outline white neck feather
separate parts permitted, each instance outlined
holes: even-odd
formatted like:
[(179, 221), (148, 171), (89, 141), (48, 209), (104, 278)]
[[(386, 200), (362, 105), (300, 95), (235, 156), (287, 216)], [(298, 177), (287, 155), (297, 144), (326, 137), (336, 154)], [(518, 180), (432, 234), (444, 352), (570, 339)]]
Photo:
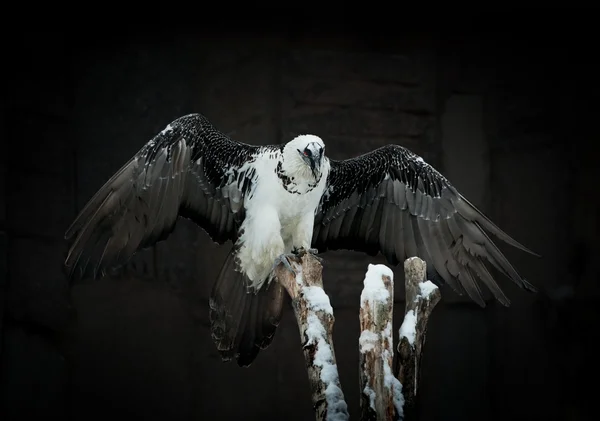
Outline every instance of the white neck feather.
[(315, 179), (309, 167), (296, 150), (296, 149), (286, 151), (284, 148), (283, 155), (282, 169), (287, 176), (293, 176), (296, 181), (314, 182)]

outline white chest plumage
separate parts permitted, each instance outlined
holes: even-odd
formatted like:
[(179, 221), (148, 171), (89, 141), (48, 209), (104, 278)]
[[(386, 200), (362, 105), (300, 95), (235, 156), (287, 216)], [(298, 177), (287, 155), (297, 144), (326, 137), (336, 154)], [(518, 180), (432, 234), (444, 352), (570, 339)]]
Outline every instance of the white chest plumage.
[(256, 172), (256, 181), (252, 194), (245, 202), (246, 216), (241, 228), (242, 232), (238, 241), (238, 255), (239, 269), (245, 272), (254, 287), (260, 287), (271, 271), (275, 258), (282, 254), (291, 252), (294, 247), (310, 248), (314, 224), (315, 211), (321, 199), (329, 170), (329, 162), (325, 158), (321, 171), (321, 175), (317, 181), (308, 171), (295, 171), (291, 168), (282, 167), (281, 153), (258, 156), (253, 165)]

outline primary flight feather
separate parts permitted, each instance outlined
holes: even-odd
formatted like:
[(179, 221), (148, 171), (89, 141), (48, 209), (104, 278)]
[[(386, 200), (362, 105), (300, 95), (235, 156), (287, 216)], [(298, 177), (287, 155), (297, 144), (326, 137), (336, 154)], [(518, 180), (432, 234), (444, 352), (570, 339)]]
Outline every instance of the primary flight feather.
[(503, 305), (510, 303), (488, 268), (494, 268), (525, 289), (535, 291), (534, 287), (524, 280), (489, 237), (488, 232), (517, 248), (533, 253), (501, 230), (456, 190), (448, 180), (414, 153), (399, 145), (388, 145), (352, 159), (337, 161), (326, 158), (324, 141), (315, 135), (301, 135), (282, 145), (254, 146), (233, 140), (216, 129), (199, 113), (177, 118), (152, 139), (103, 185), (81, 211), (64, 236), (71, 242), (65, 265), (71, 277), (99, 277), (107, 269), (123, 265), (138, 251), (167, 238), (180, 216), (191, 219), (221, 245), (230, 239), (234, 245), (215, 282), (210, 299), (211, 332), (216, 345), (224, 359), (236, 358), (239, 365), (248, 366), (260, 351), (270, 344), (281, 316), (284, 294), (282, 287), (271, 279), (273, 264), (295, 250), (322, 252), (328, 249), (349, 249), (374, 254), (381, 252), (392, 266), (414, 255), (426, 261), (434, 278), (447, 283), (459, 294), (466, 294), (481, 306), (485, 305), (479, 283), (483, 283)]

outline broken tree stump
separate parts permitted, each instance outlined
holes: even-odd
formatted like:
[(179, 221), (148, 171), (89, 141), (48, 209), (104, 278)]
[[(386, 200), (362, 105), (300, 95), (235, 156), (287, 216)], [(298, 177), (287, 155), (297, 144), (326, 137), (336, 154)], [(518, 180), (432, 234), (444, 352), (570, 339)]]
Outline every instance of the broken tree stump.
[(428, 320), (434, 308), (440, 300), (441, 295), (438, 287), (430, 281), (426, 280), (426, 264), (421, 258), (413, 257), (405, 260), (404, 264), (406, 296), (405, 314), (404, 319), (399, 331), (398, 357), (396, 367), (396, 375), (403, 387), (404, 403), (404, 409), (405, 413), (414, 409), (419, 382), (420, 364), (426, 337)]
[(304, 356), (306, 361), (313, 405), (317, 421), (326, 420), (348, 420), (349, 416), (343, 392), (341, 388), (335, 356), (332, 335), (334, 320), (333, 310), (330, 304), (329, 298), (323, 289), (322, 276), (322, 266), (316, 257), (308, 253), (301, 253), (297, 257), (290, 259), (295, 275), (285, 268), (283, 264), (279, 264), (275, 269), (277, 279), (290, 295), (296, 319), (299, 327)]
[(385, 265), (369, 265), (364, 281), (364, 286), (361, 296), (359, 317), (361, 332), (359, 343), (359, 368), (361, 399), (360, 403), (361, 411), (361, 420), (394, 420), (403, 418), (403, 403), (402, 386), (392, 371), (394, 353), (393, 342), (393, 316), (394, 294), (393, 272)]
[[(426, 269), (424, 260), (414, 257), (404, 261), (406, 296), (405, 318), (399, 330), (398, 356), (396, 362), (396, 369), (392, 370), (394, 359), (393, 334), (393, 272), (385, 265), (369, 265), (364, 280), (359, 317), (361, 330), (359, 341), (361, 408), (361, 420), (399, 420), (410, 419), (413, 412), (418, 388), (420, 361), (425, 340), (429, 316), (441, 297), (440, 292), (436, 285), (425, 279)], [(328, 296), (323, 290), (322, 267), (319, 259), (311, 254), (302, 252), (290, 259), (294, 274), (281, 263), (276, 267), (274, 274), (290, 295), (300, 333), (308, 374), (316, 420), (349, 420), (349, 415), (339, 378), (332, 337), (334, 314)]]

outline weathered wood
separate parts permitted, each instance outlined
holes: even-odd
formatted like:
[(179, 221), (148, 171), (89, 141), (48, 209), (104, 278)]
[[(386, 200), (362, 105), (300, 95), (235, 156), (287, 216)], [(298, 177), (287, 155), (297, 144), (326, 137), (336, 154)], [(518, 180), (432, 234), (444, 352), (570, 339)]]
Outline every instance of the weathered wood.
[(419, 258), (413, 257), (404, 261), (406, 297), (405, 316), (399, 331), (398, 358), (396, 366), (396, 375), (402, 384), (405, 405), (404, 412), (411, 411), (414, 407), (418, 388), (421, 357), (426, 337), (428, 319), (441, 297), (438, 287), (430, 281), (426, 281), (426, 263)]
[[(398, 356), (395, 370), (391, 370), (394, 358), (393, 339), (393, 273), (387, 266), (369, 264), (361, 296), (360, 319), (361, 335), (359, 340), (361, 420), (403, 420), (413, 414), (418, 386), (420, 362), (426, 335), (429, 316), (441, 297), (439, 289), (431, 282), (425, 280), (426, 266), (424, 260), (414, 257), (404, 261), (406, 297), (405, 318), (399, 330)], [(289, 259), (295, 274), (280, 264), (275, 268), (275, 274), (290, 296), (300, 332), (307, 368), (316, 420), (348, 420), (349, 416), (338, 374), (332, 337), (334, 319), (333, 310), (322, 283), (322, 267), (318, 258), (309, 253), (301, 253)]]
[(394, 295), (393, 272), (385, 265), (369, 265), (364, 281), (364, 287), (361, 295), (360, 316), (359, 314), (361, 332), (359, 343), (359, 368), (361, 399), (361, 420), (390, 420), (403, 419), (403, 405), (402, 386), (392, 371), (394, 351), (393, 346), (393, 313)]
[(347, 407), (341, 387), (336, 362), (332, 337), (332, 332), (334, 321), (333, 311), (328, 297), (323, 289), (322, 276), (322, 266), (317, 258), (308, 253), (302, 253), (296, 258), (289, 259), (296, 274), (292, 273), (281, 264), (274, 269), (277, 279), (289, 293), (300, 332), (304, 356), (306, 361), (316, 420), (345, 420), (349, 419)]

